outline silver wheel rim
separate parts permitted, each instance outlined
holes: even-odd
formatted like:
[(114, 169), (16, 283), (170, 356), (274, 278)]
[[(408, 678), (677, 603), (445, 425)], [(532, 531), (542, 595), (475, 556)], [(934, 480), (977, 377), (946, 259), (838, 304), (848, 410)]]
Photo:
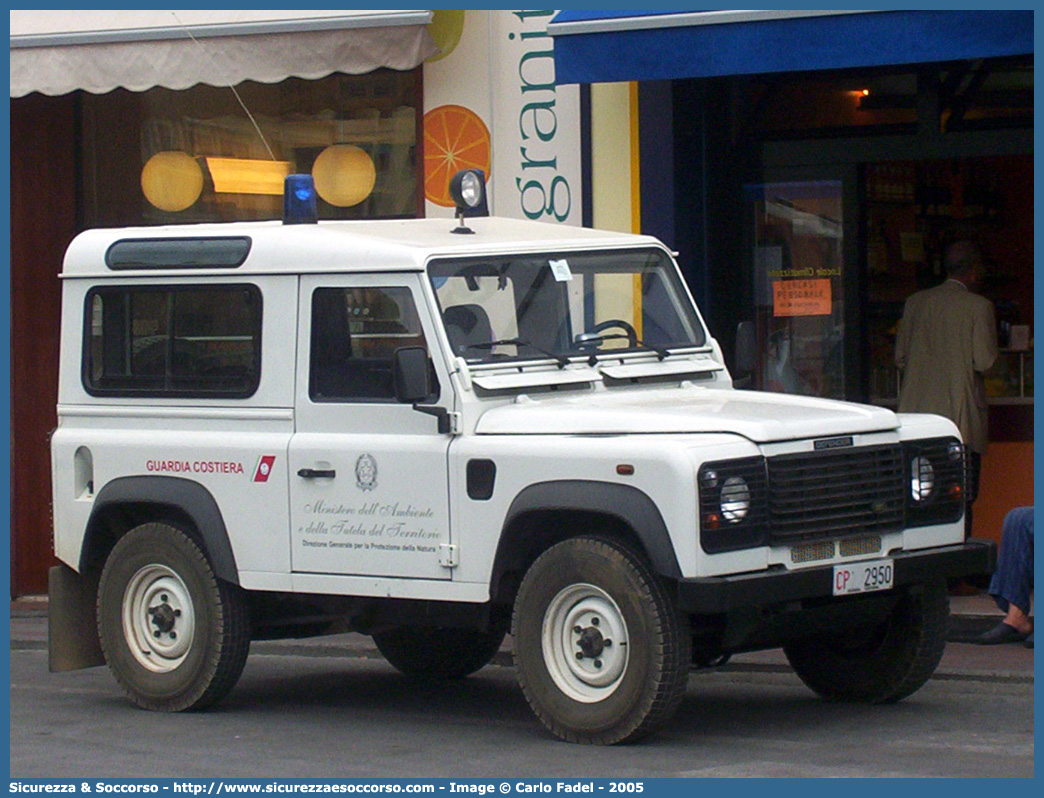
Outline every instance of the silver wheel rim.
[(551, 601), (545, 613), (542, 628), (542, 652), (548, 672), (556, 686), (571, 699), (584, 703), (594, 703), (608, 698), (620, 686), (627, 669), (629, 652), (627, 624), (616, 602), (602, 588), (581, 582), (564, 588)]
[(124, 593), (122, 608), (122, 620), (124, 635), (131, 653), (140, 665), (154, 673), (165, 673), (176, 669), (185, 659), (191, 647), (195, 631), (194, 609), (188, 588), (176, 572), (163, 565), (151, 564), (140, 568), (130, 580)]

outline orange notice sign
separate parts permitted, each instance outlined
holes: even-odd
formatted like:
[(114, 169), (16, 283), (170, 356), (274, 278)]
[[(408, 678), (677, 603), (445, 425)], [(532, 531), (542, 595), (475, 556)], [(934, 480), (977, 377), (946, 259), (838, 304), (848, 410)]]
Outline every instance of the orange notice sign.
[(773, 286), (773, 315), (777, 317), (830, 315), (832, 311), (831, 279), (793, 279), (774, 281)]

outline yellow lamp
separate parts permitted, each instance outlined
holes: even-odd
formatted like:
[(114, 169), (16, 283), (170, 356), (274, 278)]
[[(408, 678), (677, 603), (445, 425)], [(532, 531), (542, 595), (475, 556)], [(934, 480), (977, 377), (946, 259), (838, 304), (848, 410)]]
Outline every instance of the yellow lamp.
[(141, 174), (141, 187), (148, 202), (160, 210), (174, 212), (185, 210), (197, 201), (202, 191), (204, 180), (202, 170), (195, 159), (184, 151), (162, 151), (154, 155), (146, 162)]
[(339, 207), (349, 207), (359, 204), (371, 194), (376, 181), (376, 170), (372, 159), (366, 152), (357, 146), (345, 144), (335, 144), (324, 149), (315, 160), (312, 170), (316, 191), (323, 200), (332, 205)]

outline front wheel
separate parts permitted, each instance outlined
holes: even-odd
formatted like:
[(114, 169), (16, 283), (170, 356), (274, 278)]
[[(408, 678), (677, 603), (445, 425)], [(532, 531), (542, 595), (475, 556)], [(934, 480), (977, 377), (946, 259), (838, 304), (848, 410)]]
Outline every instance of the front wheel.
[(945, 646), (949, 614), (949, 601), (945, 581), (935, 580), (912, 588), (900, 598), (885, 620), (873, 628), (819, 636), (793, 642), (783, 647), (786, 656), (797, 674), (808, 687), (828, 700), (879, 704), (896, 702), (914, 693), (931, 677), (939, 663)]
[(634, 741), (655, 731), (672, 716), (685, 693), (691, 645), (687, 618), (679, 613), (661, 583), (636, 553), (613, 541), (596, 538), (574, 538), (556, 544), (542, 554), (527, 571), (516, 598), (513, 623), (514, 653), (518, 679), (529, 705), (548, 730), (565, 741), (593, 744), (614, 744)]
[(240, 588), (217, 579), (201, 547), (182, 530), (164, 523), (147, 523), (131, 530), (117, 542), (106, 561), (98, 587), (98, 630), (105, 659), (116, 679), (134, 703), (149, 710), (174, 711), (203, 708), (221, 699), (237, 682), (249, 652), (250, 628), (247, 607)]

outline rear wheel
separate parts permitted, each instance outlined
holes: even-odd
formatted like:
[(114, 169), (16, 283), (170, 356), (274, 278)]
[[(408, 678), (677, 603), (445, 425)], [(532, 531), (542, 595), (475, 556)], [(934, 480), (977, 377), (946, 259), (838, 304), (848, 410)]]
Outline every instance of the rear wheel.
[(610, 744), (634, 741), (654, 731), (671, 717), (683, 697), (687, 681), (691, 643), (687, 618), (679, 613), (660, 582), (636, 553), (616, 542), (595, 538), (574, 538), (555, 545), (542, 554), (527, 571), (516, 598), (513, 627), (514, 653), (518, 679), (530, 706), (547, 729), (566, 741), (594, 744)]
[(99, 634), (105, 658), (114, 676), (135, 704), (151, 710), (177, 711), (207, 707), (222, 698), (234, 686), (243, 669), (249, 649), (250, 627), (246, 603), (240, 588), (217, 579), (201, 547), (182, 530), (164, 523), (148, 523), (130, 530), (113, 548), (102, 571), (98, 594), (98, 618)]
[(949, 614), (949, 601), (945, 582), (936, 580), (913, 588), (900, 598), (886, 619), (873, 628), (819, 636), (784, 645), (785, 654), (797, 674), (808, 687), (828, 700), (873, 703), (892, 703), (911, 695), (929, 679), (939, 663), (945, 646)]
[(507, 631), (502, 628), (486, 631), (454, 628), (400, 627), (393, 630), (374, 635), (373, 639), (380, 653), (399, 671), (410, 676), (448, 679), (463, 678), (480, 669), (490, 662), (498, 651)]

